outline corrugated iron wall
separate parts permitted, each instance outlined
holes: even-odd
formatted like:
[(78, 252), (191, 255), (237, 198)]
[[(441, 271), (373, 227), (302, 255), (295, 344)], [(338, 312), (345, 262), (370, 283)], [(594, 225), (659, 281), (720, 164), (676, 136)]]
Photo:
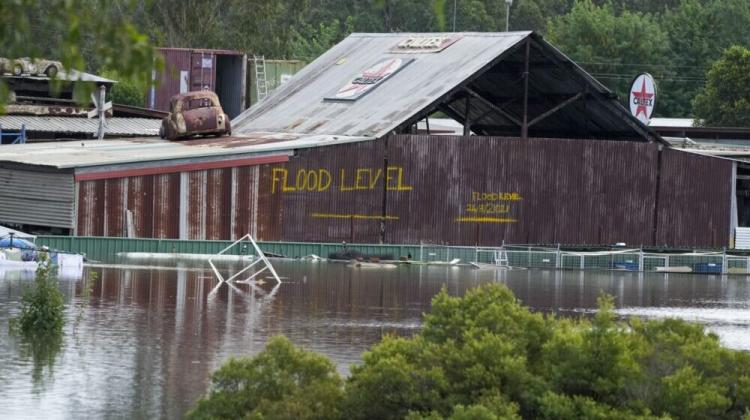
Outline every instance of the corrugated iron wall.
[(668, 149), (662, 153), (662, 165), (659, 200), (657, 239), (655, 244), (697, 244), (718, 247), (727, 247), (730, 234), (730, 220), (733, 164), (731, 160), (709, 157)]
[(505, 243), (566, 244), (609, 244), (723, 247), (729, 244), (732, 161), (669, 150), (660, 151), (656, 144), (608, 141), (428, 136), (405, 135), (374, 141), (300, 150), (286, 163), (79, 182), (78, 235), (124, 236), (128, 209), (132, 214), (135, 237), (202, 239), (231, 239), (250, 233), (260, 240), (378, 243), (439, 243), (457, 245), (497, 245)]
[(498, 245), (504, 240), (509, 243), (541, 243), (612, 244), (621, 241), (632, 245), (651, 243), (653, 210), (647, 203), (654, 203), (658, 146), (652, 144), (608, 141), (534, 139), (527, 142), (519, 139), (411, 136), (397, 136), (389, 139), (389, 165), (409, 168), (404, 176), (413, 189), (406, 192), (388, 192), (388, 211), (400, 217), (388, 225), (387, 241), (394, 243), (414, 243), (419, 241), (460, 243), (466, 245)]
[(26, 224), (67, 228), (72, 228), (74, 224), (74, 196), (75, 184), (72, 174), (30, 171), (11, 168), (0, 168), (0, 222)]
[[(363, 242), (368, 243), (380, 241), (380, 223), (383, 216), (383, 186), (386, 178), (384, 164), (384, 140), (354, 144), (302, 150), (286, 164), (271, 167), (269, 199), (281, 199), (282, 226), (282, 238), (297, 241)], [(391, 217), (385, 214), (386, 221)]]

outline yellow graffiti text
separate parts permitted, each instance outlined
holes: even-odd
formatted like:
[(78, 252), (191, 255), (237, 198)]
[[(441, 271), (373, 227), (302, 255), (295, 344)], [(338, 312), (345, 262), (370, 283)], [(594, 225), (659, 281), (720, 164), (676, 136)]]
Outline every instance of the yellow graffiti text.
[(460, 222), (464, 223), (468, 222), (479, 223), (516, 223), (517, 221), (516, 219), (510, 218), (486, 217), (473, 217), (461, 216), (456, 219), (456, 222)]
[(364, 215), (358, 214), (342, 214), (320, 213), (313, 213), (309, 216), (313, 218), (318, 218), (325, 219), (323, 218), (334, 219), (344, 219), (367, 220), (399, 220), (399, 218), (395, 216), (385, 215), (387, 216)]
[(471, 192), (471, 201), (488, 201), (492, 202), (497, 201), (517, 201), (522, 200), (521, 195), (517, 192)]
[(326, 169), (300, 169), (294, 174), (290, 174), (287, 168), (272, 168), (271, 179), (271, 193), (279, 192), (283, 193), (298, 192), (322, 192), (336, 190), (344, 192), (349, 191), (364, 191), (382, 189), (384, 186), (387, 191), (411, 191), (413, 186), (407, 185), (403, 167), (389, 166), (384, 168), (358, 168), (353, 170), (341, 169), (337, 172), (338, 177), (335, 181), (330, 171)]

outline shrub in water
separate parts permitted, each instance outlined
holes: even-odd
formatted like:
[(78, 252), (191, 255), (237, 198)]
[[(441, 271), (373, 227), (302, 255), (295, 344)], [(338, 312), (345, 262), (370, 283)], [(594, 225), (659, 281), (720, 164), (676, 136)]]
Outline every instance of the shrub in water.
[(566, 319), (529, 312), (506, 287), (493, 284), (470, 290), (464, 297), (450, 297), (445, 289), (433, 299), (431, 313), (425, 316), (423, 330), (411, 338), (388, 336), (363, 355), (363, 364), (351, 367), (351, 375), (342, 385), (331, 363), (320, 356), (298, 350), (279, 337), (270, 341), (265, 351), (252, 359), (231, 360), (214, 374), (212, 390), (193, 413), (195, 418), (332, 419), (406, 419), (410, 420), (517, 419), (715, 419), (750, 420), (750, 353), (725, 349), (714, 334), (707, 333), (702, 326), (673, 319), (646, 321), (633, 318), (623, 322), (616, 317), (612, 298), (601, 297), (597, 315), (590, 319)]
[(11, 328), (25, 335), (38, 334), (60, 334), (64, 323), (64, 295), (60, 292), (54, 267), (51, 266), (49, 258), (45, 253), (40, 253), (38, 266), (34, 282), (30, 287), (26, 288), (21, 298), (21, 311), (11, 324)]

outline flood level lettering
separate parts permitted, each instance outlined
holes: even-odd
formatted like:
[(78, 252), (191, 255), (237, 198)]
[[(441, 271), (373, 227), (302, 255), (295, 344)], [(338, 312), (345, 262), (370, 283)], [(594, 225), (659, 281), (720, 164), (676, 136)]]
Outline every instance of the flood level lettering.
[(471, 192), (470, 200), (463, 205), (463, 214), (456, 218), (456, 222), (493, 223), (514, 223), (518, 221), (514, 218), (509, 216), (513, 209), (513, 203), (522, 200), (521, 194), (517, 192)]
[(396, 191), (403, 192), (412, 190), (412, 186), (408, 185), (405, 178), (403, 166), (388, 166), (385, 171), (381, 168), (359, 168), (352, 170), (342, 169), (332, 172), (326, 169), (300, 169), (291, 174), (287, 168), (272, 168), (271, 193), (312, 192), (339, 191), (343, 192), (352, 191), (364, 191), (382, 189), (385, 182), (386, 191)]

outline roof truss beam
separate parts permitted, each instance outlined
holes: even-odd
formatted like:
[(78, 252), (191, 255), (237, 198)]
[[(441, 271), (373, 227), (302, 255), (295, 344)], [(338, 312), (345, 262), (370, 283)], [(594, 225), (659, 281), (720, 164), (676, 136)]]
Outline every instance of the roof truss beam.
[(541, 114), (528, 122), (528, 127), (532, 126), (539, 122), (540, 122), (571, 104), (575, 102), (579, 99), (584, 96), (584, 92), (579, 92), (579, 93), (569, 98), (547, 111)]
[(499, 114), (512, 122), (518, 126), (522, 126), (522, 123), (518, 119), (507, 112), (498, 106), (467, 86), (462, 89), (467, 94), (475, 98), (495, 112)]

